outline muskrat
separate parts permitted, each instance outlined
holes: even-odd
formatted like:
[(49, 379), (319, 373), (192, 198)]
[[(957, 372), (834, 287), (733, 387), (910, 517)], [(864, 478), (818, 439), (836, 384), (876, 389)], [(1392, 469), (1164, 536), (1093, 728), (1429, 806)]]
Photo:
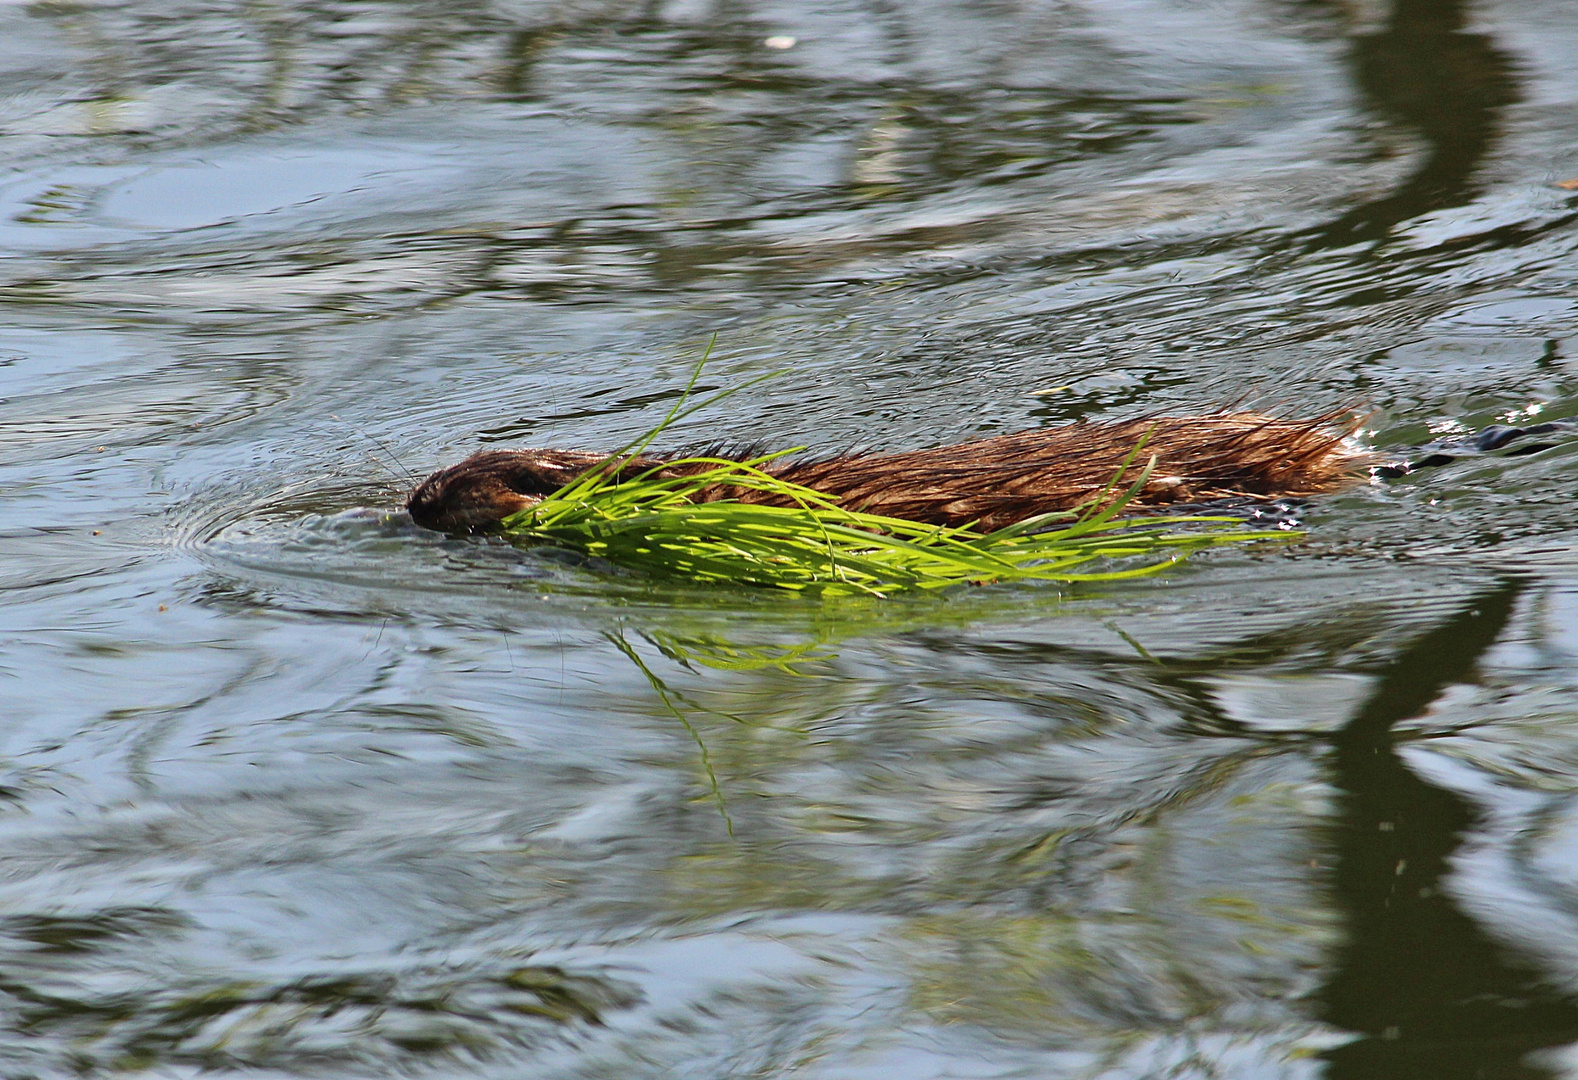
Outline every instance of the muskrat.
[[(766, 463), (764, 472), (835, 497), (847, 508), (924, 523), (996, 529), (1048, 511), (1069, 510), (1101, 493), (1140, 446), (1135, 462), (1142, 467), (1154, 454), (1155, 466), (1134, 504), (1147, 507), (1245, 497), (1258, 500), (1306, 497), (1337, 490), (1360, 477), (1371, 458), (1348, 444), (1357, 422), (1340, 413), (1293, 421), (1244, 411), (1192, 417), (1156, 416), (1119, 422), (1085, 422), (1026, 431), (942, 447), (887, 454), (843, 454), (820, 458), (783, 458)], [(426, 528), (455, 533), (488, 531), (586, 471), (610, 459), (598, 453), (544, 449), (484, 450), (431, 475), (416, 488), (406, 505), (415, 521)], [(718, 483), (700, 491), (698, 501), (733, 499), (756, 504), (789, 505), (770, 493)], [(627, 478), (681, 457), (641, 454), (618, 461), (618, 477)], [(681, 464), (659, 475), (681, 475), (704, 470), (707, 465)], [(731, 461), (754, 456), (736, 451)]]

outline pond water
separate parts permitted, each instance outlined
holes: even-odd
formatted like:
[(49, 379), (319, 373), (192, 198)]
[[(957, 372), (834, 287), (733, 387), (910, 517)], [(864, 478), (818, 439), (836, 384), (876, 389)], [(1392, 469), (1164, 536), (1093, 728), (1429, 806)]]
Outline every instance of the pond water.
[(1578, 441), (1564, 432), (1319, 500), (1297, 546), (1207, 553), (1159, 577), (1097, 588), (995, 587), (917, 600), (827, 602), (656, 584), (540, 551), (419, 531), (398, 508), (413, 478), (485, 444), (613, 449), (658, 420), (715, 334), (704, 384), (723, 388), (777, 371), (666, 438), (901, 448), (1063, 421), (1246, 404), (1291, 413), (1367, 409), (1363, 440), (1385, 453), (1577, 413), (1578, 125), (1578, 7), (1567, 0), (831, 0), (813, 5), (753, 0), (15, 0), (0, 4), (0, 586), (0, 1076), (640, 1078), (1578, 1077), (1578, 531), (1571, 522)]

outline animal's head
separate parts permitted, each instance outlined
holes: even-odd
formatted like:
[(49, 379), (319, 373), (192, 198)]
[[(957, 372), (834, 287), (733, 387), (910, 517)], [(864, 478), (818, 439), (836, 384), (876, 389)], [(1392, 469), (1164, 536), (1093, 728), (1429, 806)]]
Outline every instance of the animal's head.
[(477, 452), (458, 464), (433, 473), (413, 491), (406, 505), (416, 523), (430, 529), (454, 533), (484, 532), (497, 527), (505, 518), (526, 509), (602, 460), (600, 455), (550, 450), (492, 450)]

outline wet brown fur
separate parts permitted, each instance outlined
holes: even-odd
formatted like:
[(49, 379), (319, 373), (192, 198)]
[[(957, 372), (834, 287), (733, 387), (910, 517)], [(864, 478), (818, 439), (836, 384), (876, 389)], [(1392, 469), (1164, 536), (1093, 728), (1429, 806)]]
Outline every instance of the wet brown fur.
[[(1370, 461), (1345, 443), (1356, 424), (1345, 412), (1297, 421), (1250, 413), (1223, 413), (1196, 417), (1153, 417), (1109, 423), (1083, 422), (930, 449), (878, 455), (849, 454), (817, 459), (786, 459), (767, 464), (765, 472), (839, 498), (842, 506), (920, 522), (951, 525), (973, 522), (988, 531), (1049, 511), (1070, 509), (1105, 488), (1141, 439), (1140, 466), (1154, 453), (1157, 465), (1135, 503), (1146, 507), (1235, 497), (1306, 497), (1335, 490), (1353, 481)], [(418, 525), (449, 532), (487, 531), (605, 459), (606, 454), (545, 450), (485, 450), (430, 476), (413, 493), (407, 505)], [(716, 484), (703, 490), (699, 502), (726, 499), (785, 506), (774, 494)], [(619, 473), (625, 478), (673, 459), (647, 454), (624, 462)], [(709, 466), (680, 465), (665, 475), (693, 473)]]

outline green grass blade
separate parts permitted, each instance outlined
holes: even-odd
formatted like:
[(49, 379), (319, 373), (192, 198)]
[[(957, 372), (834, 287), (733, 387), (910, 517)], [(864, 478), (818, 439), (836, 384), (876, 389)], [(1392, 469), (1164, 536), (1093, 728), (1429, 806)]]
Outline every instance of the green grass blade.
[[(1040, 515), (991, 532), (913, 522), (846, 508), (826, 494), (776, 478), (764, 468), (793, 449), (740, 461), (700, 456), (665, 462), (624, 480), (616, 479), (620, 462), (641, 453), (667, 426), (751, 383), (714, 395), (696, 405), (687, 404), (701, 372), (699, 363), (682, 395), (659, 425), (537, 504), (505, 521), (504, 532), (521, 540), (558, 545), (627, 566), (706, 583), (753, 585), (799, 591), (884, 596), (896, 591), (1015, 580), (1066, 582), (1119, 580), (1159, 572), (1197, 551), (1224, 544), (1294, 539), (1298, 533), (1244, 529), (1236, 519), (1205, 514), (1168, 519), (1120, 516), (1145, 488), (1157, 466), (1154, 455), (1135, 474), (1134, 467), (1150, 433), (1131, 450), (1107, 485), (1073, 510)], [(719, 485), (772, 498), (779, 505), (737, 500), (695, 501), (716, 493)], [(1094, 562), (1117, 563), (1111, 570), (1089, 567)]]

